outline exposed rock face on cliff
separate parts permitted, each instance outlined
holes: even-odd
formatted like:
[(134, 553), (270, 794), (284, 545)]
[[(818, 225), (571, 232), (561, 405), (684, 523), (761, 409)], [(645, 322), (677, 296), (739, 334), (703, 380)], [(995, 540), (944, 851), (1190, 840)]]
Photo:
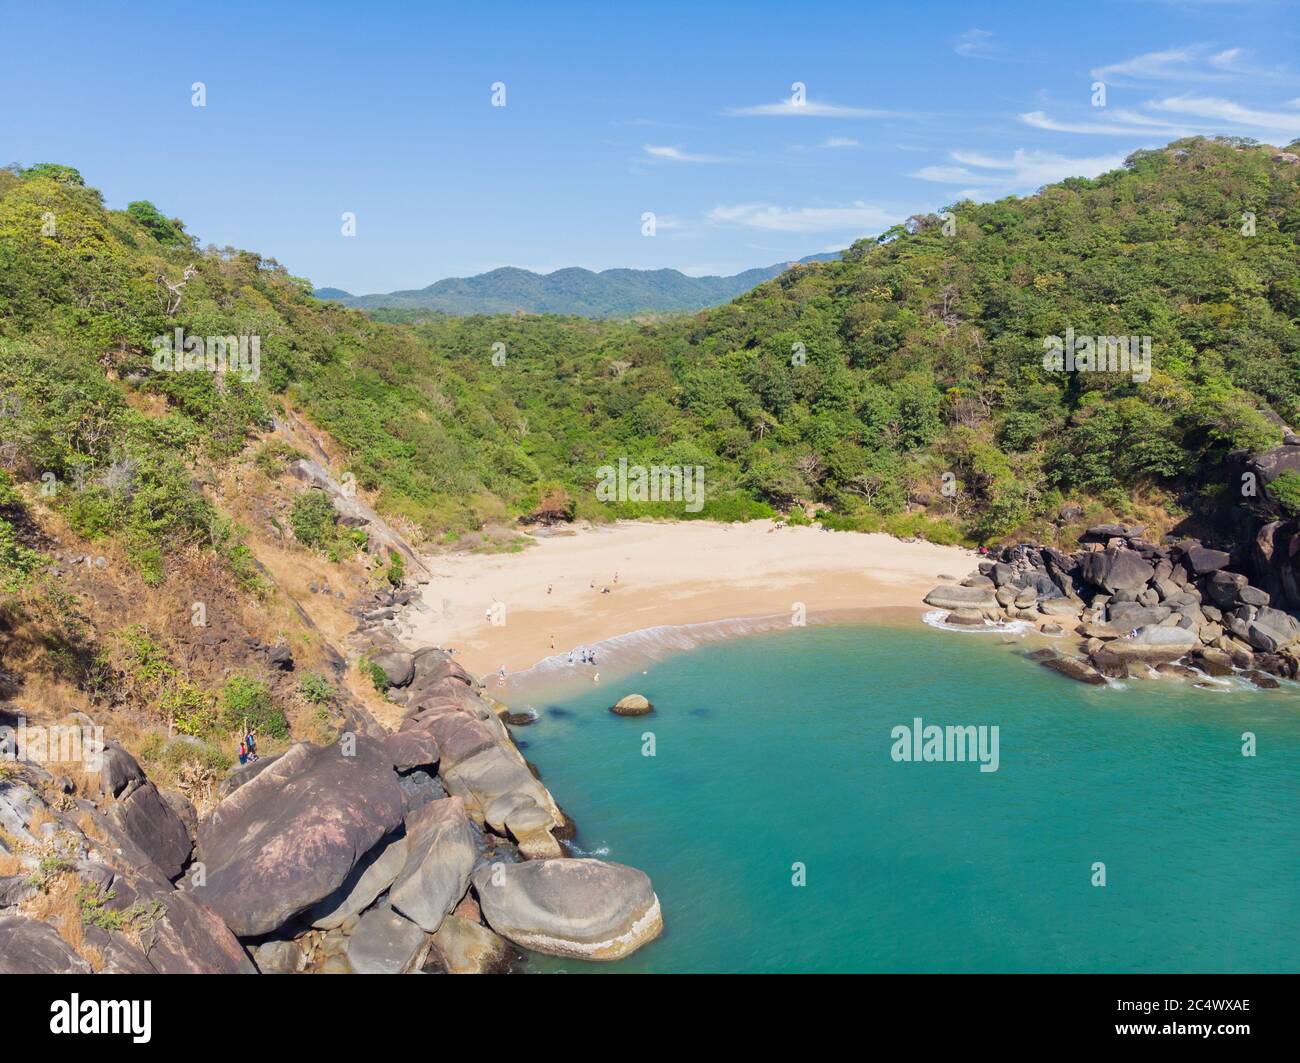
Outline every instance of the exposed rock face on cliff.
[[(180, 822), (154, 806), (149, 809), (165, 836), (155, 844), (142, 834), (131, 810), (153, 804), (156, 792), (130, 757), (121, 751), (104, 762), (109, 783), (107, 814), (89, 800), (61, 801), (57, 786), (42, 766), (18, 760), (0, 784), (0, 817), (15, 848), (0, 850), (23, 867), (22, 873), (0, 880), (0, 973), (106, 972), (110, 973), (254, 973), (256, 969), (241, 943), (215, 912), (170, 881), (182, 848), (187, 854), (192, 842), (178, 843), (172, 835)], [(45, 900), (55, 895), (71, 899), (71, 907), (54, 905), (53, 922), (44, 922)]]
[(422, 559), (401, 536), (372, 508), (341, 484), (317, 461), (304, 457), (291, 463), (288, 472), (301, 482), (324, 491), (329, 497), (342, 523), (351, 527), (363, 528), (367, 534), (367, 550), (385, 557), (394, 552), (402, 555), (408, 576), (418, 582), (427, 582), (431, 575)]

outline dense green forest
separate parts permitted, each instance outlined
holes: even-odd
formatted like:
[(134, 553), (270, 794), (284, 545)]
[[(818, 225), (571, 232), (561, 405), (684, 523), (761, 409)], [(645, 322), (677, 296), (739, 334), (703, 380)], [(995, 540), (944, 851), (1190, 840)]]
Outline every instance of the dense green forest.
[[(182, 224), (143, 200), (112, 211), (74, 169), (49, 163), (0, 171), (0, 454), (9, 476), (43, 491), (80, 532), (122, 536), (145, 572), (158, 572), (174, 545), (201, 540), (238, 555), (229, 530), (216, 528), (194, 475), (237, 454), (289, 400), (346, 448), (350, 469), (383, 507), (433, 538), (559, 504), (579, 516), (686, 515), (678, 505), (597, 502), (598, 467), (619, 461), (705, 468), (705, 518), (736, 519), (820, 502), (828, 525), (982, 541), (1036, 528), (1067, 500), (1096, 500), (1120, 514), (1137, 491), (1175, 509), (1213, 503), (1220, 459), (1231, 450), (1279, 443), (1278, 419), (1300, 423), (1300, 168), (1265, 145), (1197, 138), (1133, 155), (1121, 170), (1049, 186), (1033, 197), (952, 204), (950, 218), (921, 217), (854, 246), (838, 261), (794, 268), (725, 306), (653, 324), (539, 316), (440, 318), (418, 325), (383, 323), (312, 297), (312, 284), (253, 252), (200, 247)], [(1151, 337), (1153, 372), (1145, 383), (1123, 373), (1052, 373), (1043, 368), (1043, 339), (1072, 329), (1078, 335)], [(258, 337), (259, 374), (157, 371), (155, 337)]]

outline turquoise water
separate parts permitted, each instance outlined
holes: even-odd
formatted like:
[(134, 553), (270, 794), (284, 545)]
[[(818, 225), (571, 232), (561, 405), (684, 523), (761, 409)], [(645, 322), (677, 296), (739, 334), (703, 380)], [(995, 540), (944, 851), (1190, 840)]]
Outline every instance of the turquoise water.
[[(605, 660), (601, 685), (558, 700), (510, 698), (517, 708), (530, 701), (541, 720), (514, 733), (556, 797), (578, 823), (580, 848), (647, 871), (662, 902), (664, 937), (617, 965), (589, 965), (536, 957), (534, 970), (725, 972), (888, 971), (896, 972), (1289, 971), (1300, 969), (1300, 695), (1289, 691), (1215, 694), (1172, 681), (1129, 682), (1128, 689), (1087, 687), (1055, 676), (987, 636), (955, 634), (919, 627), (808, 627), (704, 646), (619, 679)], [(890, 730), (920, 715), (926, 723), (999, 726), (1000, 766), (991, 774), (970, 763), (895, 763)], [(650, 718), (618, 718), (606, 710), (617, 697), (636, 690), (657, 706)], [(1257, 735), (1258, 756), (1242, 757), (1242, 731)], [(1105, 862), (1106, 886), (1090, 884), (1097, 861)], [(806, 867), (806, 886), (791, 885), (796, 861)], [(644, 733), (653, 732), (656, 756), (642, 756)]]

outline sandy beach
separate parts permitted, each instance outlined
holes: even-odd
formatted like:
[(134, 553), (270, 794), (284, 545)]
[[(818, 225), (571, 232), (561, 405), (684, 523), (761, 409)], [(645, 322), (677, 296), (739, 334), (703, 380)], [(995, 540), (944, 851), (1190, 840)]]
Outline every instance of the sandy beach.
[(942, 575), (962, 577), (975, 566), (973, 551), (921, 542), (906, 542), (881, 534), (834, 533), (811, 527), (777, 527), (769, 521), (734, 524), (688, 522), (627, 522), (549, 532), (517, 554), (442, 554), (427, 559), (435, 577), (423, 590), (424, 609), (407, 612), (409, 641), (454, 648), (465, 667), (483, 676), (504, 666), (510, 674), (533, 666), (547, 657), (647, 628), (743, 618), (780, 617), (787, 624), (801, 607), (811, 621), (827, 613), (905, 608), (922, 615), (921, 599)]

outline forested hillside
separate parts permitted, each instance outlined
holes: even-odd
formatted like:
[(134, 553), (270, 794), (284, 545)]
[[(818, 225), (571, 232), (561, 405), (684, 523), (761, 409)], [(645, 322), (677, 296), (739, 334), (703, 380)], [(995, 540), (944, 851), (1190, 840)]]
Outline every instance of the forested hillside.
[[(1041, 527), (1067, 500), (1105, 506), (1120, 516), (1138, 499), (1177, 514), (1213, 500), (1226, 452), (1280, 442), (1280, 420), (1300, 423), (1300, 166), (1269, 146), (1197, 139), (1134, 155), (1122, 170), (1050, 186), (1032, 198), (952, 205), (953, 227), (928, 216), (853, 246), (840, 261), (796, 267), (728, 305), (655, 325), (550, 317), (450, 317), (418, 326), (383, 324), (312, 297), (310, 283), (252, 252), (199, 247), (183, 226), (144, 201), (111, 211), (73, 168), (46, 164), (0, 171), (0, 456), (14, 483), (77, 485), (48, 497), (78, 532), (121, 537), (145, 572), (160, 568), (177, 545), (212, 538), (211, 515), (193, 477), (230, 459), (288, 402), (303, 410), (348, 452), (348, 469), (385, 510), (432, 538), (559, 503), (580, 515), (682, 515), (680, 506), (596, 502), (597, 467), (607, 462), (704, 466), (708, 517), (739, 517), (815, 502), (831, 508), (827, 524), (983, 540)], [(1121, 373), (1055, 373), (1043, 369), (1043, 339), (1070, 330), (1079, 335), (1151, 337), (1153, 371), (1145, 383)], [(261, 361), (257, 374), (157, 371), (156, 337), (258, 337)]]
[[(598, 272), (580, 268), (566, 268), (543, 274), (512, 267), (499, 268), (476, 276), (443, 279), (424, 288), (369, 295), (354, 295), (335, 288), (316, 289), (316, 296), (364, 310), (384, 309), (411, 313), (463, 315), (523, 312), (567, 314), (598, 318), (699, 310), (726, 302), (784, 271), (785, 264), (750, 269), (730, 276), (689, 276), (676, 270), (609, 269)], [(836, 254), (819, 254), (799, 260), (803, 262), (834, 260)]]

